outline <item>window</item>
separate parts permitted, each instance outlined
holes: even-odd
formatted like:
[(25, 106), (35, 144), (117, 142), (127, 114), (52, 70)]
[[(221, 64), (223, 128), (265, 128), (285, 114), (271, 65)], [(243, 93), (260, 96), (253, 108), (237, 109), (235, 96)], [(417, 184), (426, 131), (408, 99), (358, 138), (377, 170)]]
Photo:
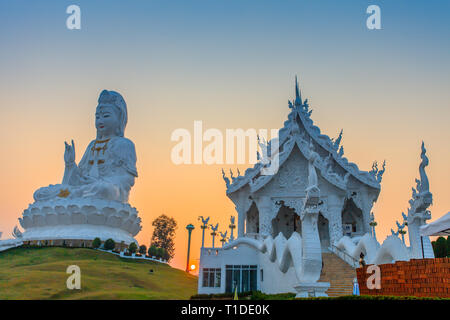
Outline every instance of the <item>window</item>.
[(202, 286), (205, 287), (220, 287), (221, 283), (221, 269), (219, 268), (205, 268), (203, 269), (203, 273)]
[(257, 291), (257, 265), (226, 265), (226, 280), (225, 278), (226, 285), (225, 292), (234, 292), (237, 285), (238, 292)]
[(264, 279), (263, 269), (261, 269), (260, 271), (260, 275), (261, 283)]

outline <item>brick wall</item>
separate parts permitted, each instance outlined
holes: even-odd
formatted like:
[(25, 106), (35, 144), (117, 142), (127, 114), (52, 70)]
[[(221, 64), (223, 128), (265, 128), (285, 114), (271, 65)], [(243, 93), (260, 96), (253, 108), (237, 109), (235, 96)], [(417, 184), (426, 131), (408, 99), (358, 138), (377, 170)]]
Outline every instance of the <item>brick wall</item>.
[(357, 269), (357, 277), (361, 295), (387, 295), (406, 296), (429, 297), (443, 297), (450, 298), (450, 258), (438, 258), (434, 259), (412, 259), (409, 261), (399, 261), (393, 264), (387, 264), (379, 265), (381, 273), (381, 289), (367, 289), (367, 278), (371, 276), (374, 272), (367, 273), (368, 266)]

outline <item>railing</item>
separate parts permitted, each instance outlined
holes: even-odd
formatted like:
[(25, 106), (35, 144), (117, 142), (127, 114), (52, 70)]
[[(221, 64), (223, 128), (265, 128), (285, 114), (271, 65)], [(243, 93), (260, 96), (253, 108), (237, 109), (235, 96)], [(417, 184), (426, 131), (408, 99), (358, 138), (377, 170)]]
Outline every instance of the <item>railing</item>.
[(337, 255), (337, 256), (350, 265), (355, 268), (358, 268), (359, 266), (359, 261), (353, 257), (343, 250), (333, 245), (330, 245), (330, 251), (331, 251)]
[(217, 256), (222, 253), (222, 248), (220, 247), (213, 247), (215, 248), (209, 247), (205, 247), (201, 248), (201, 256), (206, 256), (206, 255), (210, 256), (213, 255)]

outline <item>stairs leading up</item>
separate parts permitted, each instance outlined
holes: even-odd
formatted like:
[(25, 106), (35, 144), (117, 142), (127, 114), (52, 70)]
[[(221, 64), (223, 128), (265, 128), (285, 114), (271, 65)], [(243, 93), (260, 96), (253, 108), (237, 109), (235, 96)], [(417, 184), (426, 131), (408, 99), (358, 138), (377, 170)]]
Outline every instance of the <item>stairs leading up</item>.
[(346, 295), (352, 295), (353, 289), (353, 280), (356, 276), (356, 270), (333, 253), (322, 253), (322, 257), (323, 265), (321, 276), (319, 282), (330, 282), (330, 287), (326, 293), (331, 297)]

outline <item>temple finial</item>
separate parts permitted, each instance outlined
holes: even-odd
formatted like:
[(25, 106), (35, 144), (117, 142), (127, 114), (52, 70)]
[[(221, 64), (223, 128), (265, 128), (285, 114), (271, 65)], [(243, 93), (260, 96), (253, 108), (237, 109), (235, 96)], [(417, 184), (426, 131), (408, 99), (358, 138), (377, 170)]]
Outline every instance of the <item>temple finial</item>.
[(295, 76), (295, 96), (296, 94), (295, 103), (294, 101), (295, 106), (301, 106), (302, 104), (301, 93), (299, 89), (297, 76)]
[(340, 145), (342, 138), (343, 133), (343, 129), (342, 128), (338, 136), (338, 137), (334, 142), (334, 147), (337, 151), (338, 149), (340, 146)]

